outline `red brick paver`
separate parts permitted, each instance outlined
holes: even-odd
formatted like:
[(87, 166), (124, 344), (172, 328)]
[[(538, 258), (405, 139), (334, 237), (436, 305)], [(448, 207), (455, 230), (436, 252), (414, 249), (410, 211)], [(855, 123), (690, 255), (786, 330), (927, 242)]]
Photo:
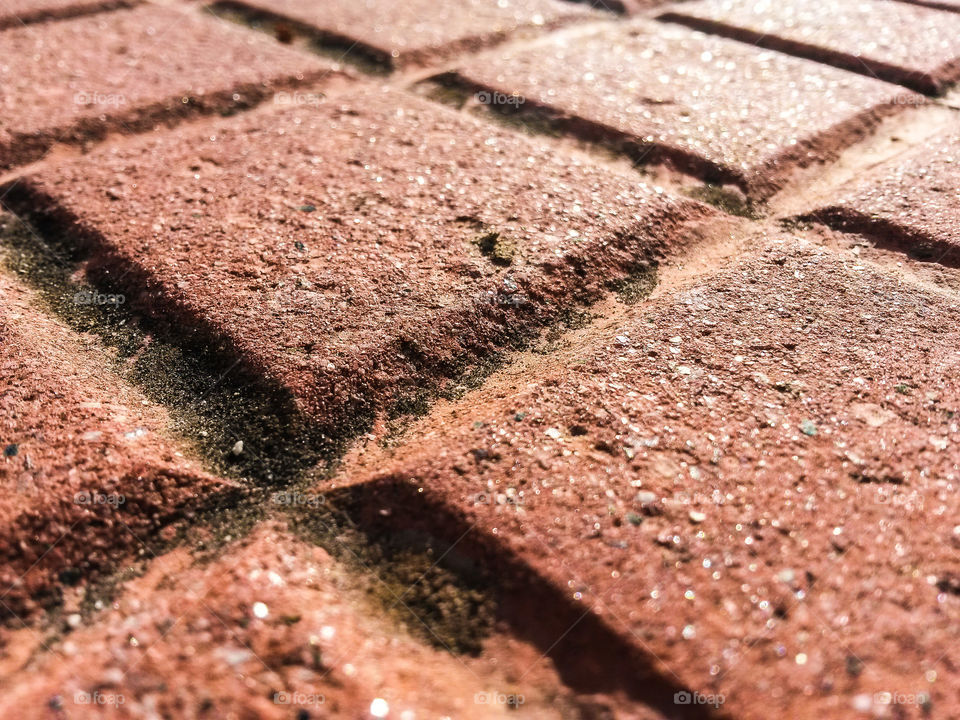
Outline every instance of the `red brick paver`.
[(228, 487), (186, 459), (164, 438), (167, 415), (110, 375), (109, 360), (102, 351), (84, 349), (68, 331), (29, 305), (26, 291), (0, 276), (0, 381), (0, 435), (5, 451), (0, 463), (0, 483), (4, 489), (0, 515), (0, 616), (24, 615), (39, 606), (56, 602), (61, 587), (92, 577), (136, 550), (134, 538), (144, 537), (177, 519), (185, 508), (198, 508), (204, 496)]
[(149, 297), (152, 311), (224, 338), (256, 369), (289, 385), (310, 413), (323, 420), (340, 420), (347, 408), (384, 407), (396, 387), (455, 371), (462, 361), (550, 319), (579, 299), (594, 296), (605, 284), (696, 239), (680, 222), (717, 215), (694, 201), (673, 199), (627, 175), (592, 167), (525, 138), (492, 128), (436, 105), (390, 92), (349, 88), (318, 105), (262, 109), (219, 124), (91, 156), (21, 180), (11, 194), (55, 214), (100, 254), (134, 271), (132, 294)]
[[(631, 646), (704, 695), (724, 696), (723, 710), (735, 718), (846, 718), (878, 693), (932, 693), (932, 704), (948, 717), (959, 708), (956, 650), (960, 600), (952, 589), (960, 567), (955, 485), (960, 475), (959, 393), (953, 378), (960, 363), (957, 304), (784, 236), (732, 269), (661, 297), (581, 341), (557, 358), (529, 360), (419, 425), (390, 461), (375, 452), (368, 461), (381, 488), (396, 484), (411, 488), (407, 506), (394, 505), (398, 523), (442, 524), (443, 514), (425, 509), (435, 500), (512, 554), (555, 583), (558, 592), (597, 614)], [(632, 661), (638, 684), (641, 663)]]
[(541, 107), (558, 114), (582, 136), (605, 138), (625, 138), (641, 145), (646, 160), (663, 160), (704, 175), (713, 181), (734, 182), (758, 196), (770, 195), (796, 167), (827, 159), (871, 129), (881, 117), (897, 111), (914, 96), (872, 79), (864, 79), (836, 69), (673, 26), (637, 21), (576, 35), (566, 35), (529, 47), (490, 52), (459, 66), (457, 80), (479, 90), (522, 99), (521, 108)]
[(341, 45), (352, 53), (362, 53), (379, 62), (393, 66), (424, 64), (458, 53), (473, 51), (499, 42), (524, 29), (548, 29), (575, 19), (602, 18), (602, 14), (589, 11), (584, 5), (564, 0), (506, 0), (499, 2), (484, 0), (464, 0), (454, 3), (436, 2), (432, 0), (409, 0), (399, 3), (388, 0), (367, 0), (361, 3), (350, 0), (332, 0), (319, 5), (308, 0), (278, 0), (269, 2), (232, 0), (220, 6), (239, 8), (292, 22), (323, 40)]
[[(605, 13), (562, 0), (328, 3), (149, 0), (139, 7), (63, 18), (36, 14), (0, 33), (0, 203), (24, 220), (0, 238), (0, 718), (496, 718), (899, 720), (960, 717), (960, 386), (960, 273), (956, 263), (960, 140), (950, 132), (951, 106), (869, 75), (938, 93), (956, 76), (960, 14), (892, 0), (658, 3), (644, 0)], [(124, 293), (124, 308), (76, 308), (89, 282)], [(391, 66), (389, 75), (362, 61), (348, 74), (328, 57), (333, 50)], [(274, 30), (273, 39), (227, 17)]]
[(315, 80), (331, 72), (332, 65), (311, 55), (297, 53), (253, 32), (231, 26), (203, 14), (158, 7), (146, 7), (60, 22), (28, 26), (0, 33), (0, 57), (31, 59), (27, 62), (0, 63), (0, 169), (38, 159), (56, 142), (78, 143), (93, 138), (102, 138), (108, 131), (150, 130), (158, 122), (192, 113), (222, 111), (244, 107), (305, 80)]
[(702, 0), (679, 5), (664, 17), (710, 31), (727, 34), (749, 43), (793, 53), (900, 84), (928, 93), (941, 93), (947, 85), (960, 79), (960, 18), (940, 11), (889, 0)]
[(866, 233), (882, 244), (898, 246), (918, 258), (954, 267), (960, 266), (960, 135), (951, 134), (938, 137), (877, 168), (868, 176), (858, 179), (842, 190), (834, 203), (811, 214), (809, 218), (828, 223), (837, 228)]
[[(509, 711), (484, 698), (510, 693), (515, 686), (503, 674), (430, 648), (393, 626), (382, 610), (361, 596), (331, 557), (321, 549), (292, 540), (284, 527), (261, 527), (212, 563), (198, 564), (183, 550), (154, 559), (144, 576), (131, 583), (123, 597), (94, 624), (75, 615), (76, 628), (49, 653), (9, 677), (0, 719), (48, 720), (52, 705), (71, 717), (84, 717), (97, 702), (114, 717), (142, 718), (155, 713), (162, 717), (229, 717), (286, 720), (297, 717), (371, 718), (373, 702), (385, 703), (390, 717), (452, 717), (480, 720)], [(566, 701), (536, 693), (527, 682), (524, 709), (538, 717), (559, 720)]]
[(1, 0), (0, 5), (0, 29), (19, 26), (30, 23), (87, 14), (124, 7), (128, 7), (138, 4), (139, 0), (96, 0), (84, 2), (84, 0)]

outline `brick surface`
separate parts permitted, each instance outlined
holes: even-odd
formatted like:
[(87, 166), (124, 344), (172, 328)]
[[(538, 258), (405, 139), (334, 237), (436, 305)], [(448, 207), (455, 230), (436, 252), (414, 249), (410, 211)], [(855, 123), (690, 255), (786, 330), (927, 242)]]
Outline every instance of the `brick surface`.
[(7, 201), (46, 210), (99, 257), (120, 266), (132, 297), (147, 298), (150, 312), (225, 339), (256, 370), (284, 381), (311, 415), (330, 421), (387, 403), (398, 386), (419, 392), (423, 381), (457, 372), (462, 362), (551, 319), (583, 298), (595, 297), (606, 284), (698, 238), (680, 222), (718, 216), (712, 209), (689, 200), (676, 200), (639, 182), (637, 177), (587, 165), (537, 142), (487, 126), (437, 105), (385, 91), (348, 89), (317, 106), (266, 108), (218, 124), (104, 152), (22, 179), (12, 190)]
[(293, 22), (308, 32), (319, 35), (324, 40), (341, 45), (350, 52), (362, 53), (379, 62), (394, 66), (429, 63), (457, 53), (473, 51), (501, 41), (522, 29), (548, 29), (577, 18), (603, 17), (599, 12), (593, 13), (583, 5), (565, 0), (510, 0), (506, 2), (490, 2), (486, 0), (467, 0), (452, 4), (421, 0), (398, 3), (387, 0), (369, 0), (359, 3), (348, 0), (336, 0), (319, 6), (307, 0), (283, 0), (260, 2), (233, 1), (220, 5), (248, 10)]
[[(785, 235), (737, 266), (652, 301), (583, 337), (556, 358), (528, 360), (492, 378), (483, 389), (435, 412), (411, 431), (411, 443), (391, 452), (373, 451), (364, 459), (372, 473), (371, 499), (389, 497), (388, 486), (409, 488), (406, 502), (392, 503), (398, 522), (444, 525), (444, 511), (496, 541), (497, 552), (518, 558), (554, 583), (559, 593), (599, 616), (642, 656), (659, 662), (696, 692), (725, 696), (722, 712), (738, 718), (844, 718), (873, 711), (874, 692), (931, 693), (933, 707), (948, 717), (960, 710), (956, 655), (960, 603), (953, 588), (960, 569), (956, 485), (960, 472), (960, 431), (957, 424), (958, 304)], [(338, 482), (360, 482), (364, 475), (356, 469)], [(623, 659), (639, 679), (643, 662)]]
[(680, 28), (641, 20), (590, 33), (556, 39), (532, 47), (490, 52), (463, 65), (457, 70), (457, 80), (477, 89), (524, 96), (522, 108), (543, 107), (569, 120), (575, 132), (590, 137), (625, 137), (645, 146), (646, 160), (661, 159), (721, 182), (735, 182), (756, 195), (765, 196), (777, 188), (792, 169), (828, 158), (871, 128), (880, 117), (898, 111), (897, 98), (910, 99), (885, 83), (859, 78), (838, 70)]
[(310, 54), (294, 52), (256, 33), (246, 31), (202, 14), (157, 7), (146, 7), (60, 22), (23, 27), (0, 33), (0, 57), (31, 59), (25, 63), (3, 63), (0, 71), (0, 169), (38, 159), (56, 142), (79, 142), (104, 136), (107, 131), (148, 130), (161, 121), (199, 112), (223, 111), (245, 107), (303, 80), (315, 80), (331, 72), (331, 65)]
[(857, 180), (841, 190), (835, 202), (811, 214), (808, 218), (828, 223), (836, 228), (868, 234), (881, 244), (899, 247), (917, 258), (960, 268), (960, 135), (951, 134), (938, 137), (875, 169), (867, 176)]
[[(92, 623), (86, 617), (55, 646), (56, 650), (6, 674), (9, 681), (0, 718), (48, 720), (52, 704), (68, 717), (85, 717), (98, 697), (104, 712), (116, 717), (228, 717), (276, 720), (304, 717), (371, 718), (370, 705), (378, 698), (387, 703), (388, 717), (453, 717), (479, 720), (508, 712), (502, 704), (476, 702), (475, 697), (507, 693), (518, 686), (493, 667), (422, 645), (386, 617), (383, 609), (361, 595), (331, 557), (323, 550), (291, 539), (285, 527), (261, 527), (214, 562), (200, 565), (183, 550), (154, 559), (143, 576), (128, 585), (122, 598)], [(525, 678), (522, 715), (558, 720), (571, 709), (565, 700), (542, 692), (533, 675)]]
[(0, 29), (15, 27), (34, 22), (87, 14), (123, 7), (128, 7), (138, 4), (138, 0), (96, 0), (92, 2), (80, 0), (3, 0), (0, 4)]
[(752, 44), (792, 53), (907, 86), (926, 93), (940, 93), (950, 84), (960, 79), (960, 18), (933, 9), (885, 0), (790, 0), (783, 2), (768, 0), (702, 0), (679, 5), (664, 17), (712, 32), (727, 34)]
[[(322, 12), (295, 0), (148, 3), (120, 10), (88, 0), (10, 0), (1, 6), (0, 49), (0, 205), (0, 332), (0, 719), (41, 718), (547, 718), (881, 720), (960, 718), (960, 259), (960, 143), (949, 106), (870, 74), (934, 93), (955, 76), (959, 14), (895, 0), (714, 1), (605, 3), (628, 18), (562, 0), (467, 0), (457, 3), (324, 2)], [(93, 285), (124, 295), (124, 307), (87, 307)], [(350, 73), (329, 57), (338, 48), (358, 62)]]
[(27, 292), (0, 276), (0, 383), (0, 435), (5, 450), (0, 465), (0, 484), (4, 489), (0, 515), (0, 615), (23, 614), (56, 600), (61, 588), (110, 568), (112, 562), (131, 553), (133, 538), (150, 534), (177, 519), (185, 508), (194, 507), (206, 496), (229, 487), (184, 458), (164, 437), (167, 415), (110, 374), (102, 351), (83, 348), (65, 327), (58, 325), (29, 304)]

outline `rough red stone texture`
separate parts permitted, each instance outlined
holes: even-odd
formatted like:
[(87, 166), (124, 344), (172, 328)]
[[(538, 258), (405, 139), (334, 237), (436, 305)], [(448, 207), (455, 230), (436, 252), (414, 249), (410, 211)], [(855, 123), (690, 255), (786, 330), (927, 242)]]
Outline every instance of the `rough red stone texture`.
[(38, 159), (56, 142), (78, 143), (103, 137), (108, 131), (144, 131), (161, 122), (194, 113), (225, 111), (249, 106), (303, 81), (316, 80), (331, 72), (333, 65), (317, 57), (289, 49), (259, 34), (215, 19), (199, 11), (144, 7), (66, 21), (23, 27), (0, 33), (0, 169)]
[(534, 108), (551, 112), (576, 133), (592, 139), (623, 140), (639, 143), (644, 160), (668, 162), (720, 182), (735, 182), (753, 195), (767, 196), (797, 167), (826, 160), (873, 128), (880, 118), (904, 107), (897, 100), (912, 99), (914, 95), (875, 80), (861, 78), (839, 70), (670, 25), (635, 21), (585, 34), (561, 37), (528, 47), (495, 50), (464, 63), (455, 74), (456, 82), (475, 90), (523, 96), (522, 110)]
[[(285, 527), (263, 526), (212, 563), (200, 564), (182, 549), (153, 560), (144, 576), (128, 583), (117, 602), (92, 620), (75, 616), (76, 627), (50, 646), (52, 651), (18, 662), (18, 647), (0, 661), (4, 669), (2, 719), (49, 720), (52, 708), (68, 718), (108, 716), (122, 718), (236, 718), (246, 720), (289, 720), (293, 718), (372, 718), (371, 705), (378, 698), (386, 702), (389, 718), (464, 718), (477, 720), (509, 714), (503, 703), (482, 702), (496, 695), (522, 694), (521, 717), (558, 719), (572, 716), (569, 699), (557, 696), (557, 681), (541, 671), (529, 673), (520, 684), (508, 678), (512, 658), (503, 656), (502, 667), (467, 657), (459, 658), (416, 641), (354, 588), (342, 569), (323, 550), (292, 540)], [(521, 672), (538, 657), (519, 645), (513, 648)], [(7, 648), (30, 644), (34, 637), (9, 641)]]
[(939, 94), (950, 84), (960, 79), (960, 18), (932, 9), (889, 0), (701, 0), (682, 4), (660, 18), (683, 23), (705, 31), (725, 34), (752, 44), (799, 55), (930, 93)]
[(683, 222), (720, 215), (702, 204), (672, 198), (643, 184), (635, 174), (610, 171), (556, 151), (547, 140), (531, 140), (490, 126), (437, 105), (385, 90), (347, 88), (319, 105), (261, 109), (220, 123), (102, 152), (25, 178), (15, 185), (6, 201), (44, 211), (90, 248), (96, 262), (117, 268), (133, 297), (186, 333), (197, 330), (225, 339), (255, 370), (283, 381), (316, 418), (340, 424), (360, 410), (385, 406), (399, 385), (419, 392), (423, 381), (458, 373), (462, 360), (485, 355), (510, 338), (554, 318), (581, 299), (596, 297), (606, 284), (699, 238), (697, 230)]
[[(555, 584), (558, 596), (598, 615), (636, 652), (703, 695), (725, 696), (721, 711), (739, 719), (884, 717), (883, 693), (892, 693), (914, 718), (928, 693), (934, 717), (955, 717), (960, 710), (960, 494), (960, 390), (955, 380), (960, 363), (960, 307), (955, 301), (787, 235), (770, 240), (736, 267), (657, 297), (587, 335), (554, 359), (530, 358), (491, 378), (483, 388), (437, 410), (409, 431), (411, 441), (388, 456), (373, 450), (337, 482), (362, 483), (364, 461), (370, 469), (372, 503), (408, 487), (406, 504), (393, 502), (391, 514), (399, 522), (441, 526), (446, 522), (480, 533), (499, 555), (519, 559)], [(546, 622), (545, 608), (533, 608), (530, 623)]]
[(875, 169), (872, 173), (841, 190), (836, 202), (813, 213), (807, 218), (827, 223), (836, 228), (866, 234), (882, 245), (898, 247), (921, 259), (960, 268), (960, 134), (938, 137)]
[(202, 472), (194, 462), (186, 460), (165, 438), (166, 414), (113, 376), (102, 350), (84, 348), (70, 332), (31, 306), (26, 292), (0, 275), (0, 438), (5, 452), (0, 460), (0, 487), (4, 488), (0, 511), (0, 616), (25, 615), (37, 607), (57, 598), (62, 586), (91, 578), (137, 548), (134, 538), (147, 536), (180, 517), (185, 510), (228, 485)]
[[(751, 5), (797, 26), (774, 28), (767, 42), (814, 62), (664, 22), (626, 20), (551, 1), (331, 2), (275, 29), (282, 42), (303, 31), (394, 65), (429, 62), (507, 40), (477, 57), (388, 80), (320, 79), (334, 65), (207, 14), (200, 4), (174, 2), (0, 31), (0, 167), (36, 158), (61, 136), (84, 149), (57, 152), (0, 187), (0, 199), (35, 222), (36, 252), (64, 248), (76, 283), (108, 280), (134, 306), (124, 315), (155, 360), (179, 367), (177, 348), (210, 347), (204, 370), (231, 368), (208, 388), (196, 388), (199, 373), (162, 391), (169, 408), (152, 406), (134, 386), (149, 363), (119, 366), (130, 349), (122, 333), (89, 336), (54, 321), (56, 276), (29, 251), (4, 256), (6, 266), (39, 287), (29, 292), (0, 271), (0, 719), (41, 718), (475, 718), (895, 720), (960, 717), (960, 276), (957, 264), (960, 138), (955, 134), (919, 145), (949, 119), (946, 104), (907, 111), (855, 148), (888, 115), (926, 97), (831, 65), (850, 65), (856, 52), (894, 79), (932, 92), (953, 72), (959, 15), (892, 1)], [(735, 218), (644, 184), (652, 176), (739, 213), (742, 197), (728, 188), (691, 187), (671, 171), (642, 173), (569, 139), (511, 131), (468, 103), (462, 111), (414, 96), (412, 89), (501, 92), (539, 129), (550, 125), (762, 198), (791, 183), (763, 217)], [(171, 427), (168, 410), (200, 437), (238, 436), (228, 463), (291, 492), (324, 493), (325, 502), (266, 499), (204, 472)], [(690, 20), (710, 3), (677, 4), (671, 17), (745, 39), (762, 37), (750, 23)], [(109, 130), (146, 132), (195, 112), (246, 111), (136, 138), (105, 135)], [(432, 648), (422, 630), (472, 649), (455, 657)], [(561, 317), (584, 322), (554, 326), (520, 353), (517, 344)], [(636, 305), (625, 302), (658, 273), (660, 286)], [(275, 20), (293, 11), (253, 0), (262, 15)], [(409, 597), (419, 624), (389, 608)], [(290, 393), (319, 428), (290, 411)], [(918, 263), (872, 241), (941, 263)], [(823, 173), (795, 172), (837, 158)], [(177, 537), (185, 547), (154, 558)], [(522, 696), (518, 711), (496, 697)], [(830, 204), (804, 219), (784, 216)]]
[(581, 4), (564, 0), (463, 0), (453, 3), (436, 2), (432, 0), (410, 0), (400, 3), (389, 0), (332, 0), (319, 4), (305, 0), (231, 0), (218, 6), (239, 9), (294, 23), (306, 32), (342, 46), (350, 52), (361, 53), (379, 62), (393, 66), (425, 64), (459, 53), (473, 51), (500, 42), (521, 30), (531, 28), (549, 29), (574, 19), (603, 18), (601, 14), (592, 12)]
[(30, 23), (94, 13), (138, 4), (139, 0), (96, 0), (84, 2), (84, 0), (3, 0), (0, 4), (0, 29), (15, 27)]

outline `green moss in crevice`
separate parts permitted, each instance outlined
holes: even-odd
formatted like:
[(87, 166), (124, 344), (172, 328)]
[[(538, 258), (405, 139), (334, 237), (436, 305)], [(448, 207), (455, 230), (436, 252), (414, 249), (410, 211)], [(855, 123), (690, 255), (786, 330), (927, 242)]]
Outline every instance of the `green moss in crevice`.
[(429, 81), (424, 81), (414, 86), (413, 90), (422, 96), (433, 101), (459, 110), (463, 108), (467, 103), (471, 95), (469, 91), (463, 88), (452, 85), (447, 85)]
[(473, 239), (473, 243), (478, 247), (481, 253), (496, 265), (507, 267), (512, 263), (517, 251), (516, 245), (496, 230), (487, 230)]
[(437, 539), (420, 533), (383, 527), (373, 530), (362, 530), (348, 491), (331, 497), (323, 511), (293, 510), (290, 516), (291, 528), (300, 539), (318, 545), (347, 566), (359, 583), (357, 587), (378, 607), (413, 634), (431, 645), (457, 653), (475, 654), (480, 652), (483, 640), (492, 632), (496, 613), (492, 578), (482, 569)]
[(447, 384), (441, 392), (441, 397), (448, 400), (456, 400), (468, 392), (481, 387), (487, 378), (507, 364), (508, 357), (506, 353), (501, 352), (490, 355), (462, 369), (456, 379)]
[(738, 189), (721, 186), (707, 183), (702, 185), (687, 189), (686, 194), (692, 198), (711, 205), (730, 215), (756, 220), (760, 219), (762, 216), (755, 204), (751, 201)]
[(629, 305), (637, 304), (651, 295), (659, 281), (659, 271), (657, 265), (653, 264), (636, 270), (623, 279), (609, 283), (608, 288), (614, 292), (622, 303)]

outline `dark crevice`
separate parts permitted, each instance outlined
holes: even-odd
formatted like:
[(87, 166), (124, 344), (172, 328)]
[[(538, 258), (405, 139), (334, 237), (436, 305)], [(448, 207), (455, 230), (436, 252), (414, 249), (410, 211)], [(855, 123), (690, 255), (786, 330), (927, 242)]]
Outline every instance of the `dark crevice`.
[(311, 51), (338, 62), (345, 62), (368, 74), (377, 75), (389, 74), (394, 68), (394, 60), (390, 54), (372, 46), (356, 41), (345, 35), (323, 30), (280, 14), (234, 0), (220, 0), (207, 6), (207, 10), (225, 20), (235, 22), (270, 35), (283, 44), (291, 44), (299, 40)]
[(843, 207), (829, 207), (814, 213), (786, 220), (795, 223), (818, 223), (844, 233), (861, 235), (878, 248), (902, 253), (917, 261), (936, 264), (951, 268), (960, 268), (960, 245), (907, 228), (889, 220), (877, 217), (872, 217)]
[[(661, 143), (641, 141), (629, 133), (610, 126), (570, 115), (528, 97), (521, 103), (476, 104), (475, 111), (482, 111), (487, 118), (527, 134), (571, 137), (630, 160), (635, 167), (658, 166), (667, 168), (717, 186), (734, 185), (749, 195), (757, 195), (761, 189), (754, 187), (746, 176), (681, 148)], [(460, 109), (467, 106), (472, 97), (496, 91), (481, 83), (475, 82), (457, 72), (445, 72), (420, 82), (415, 88), (419, 93), (435, 101)]]
[[(868, 58), (776, 36), (720, 22), (674, 12), (667, 12), (656, 18), (661, 21), (679, 24), (701, 32), (717, 35), (763, 48), (781, 52), (907, 87), (928, 95), (940, 95), (946, 88), (946, 82), (928, 73), (917, 71), (908, 71), (900, 67)], [(960, 63), (953, 67), (943, 68), (943, 75), (960, 75)]]
[(655, 262), (648, 265), (642, 265), (635, 268), (624, 278), (609, 282), (607, 285), (610, 290), (615, 293), (620, 301), (627, 305), (633, 305), (638, 303), (650, 296), (659, 282), (659, 264)]
[[(549, 581), (503, 547), (495, 537), (475, 527), (475, 523), (424, 488), (401, 478), (388, 478), (339, 490), (327, 498), (365, 538), (425, 538), (435, 554), (452, 559), (447, 567), (468, 585), (477, 578), (496, 578), (495, 584), (482, 584), (481, 596), (494, 595), (486, 612), (494, 612), (496, 622), (504, 624), (514, 636), (532, 644), (552, 660), (565, 686), (581, 694), (621, 694), (656, 710), (669, 718), (712, 719), (726, 717), (725, 713), (705, 705), (676, 704), (675, 694), (692, 691), (679, 683), (675, 677), (661, 669), (657, 660), (583, 605), (573, 600), (569, 592)], [(490, 620), (483, 616), (484, 627)]]
[(15, 15), (0, 18), (0, 30), (23, 27), (23, 26), (37, 23), (69, 19), (134, 7), (140, 4), (143, 0), (94, 0), (90, 2), (81, 2), (73, 3), (57, 8), (50, 8), (34, 11), (20, 11)]
[[(245, 366), (226, 341), (198, 325), (166, 322), (161, 315), (147, 312), (136, 293), (147, 285), (132, 271), (103, 258), (94, 261), (87, 246), (68, 237), (47, 219), (36, 215), (28, 225), (12, 216), (3, 228), (4, 263), (8, 270), (36, 291), (46, 310), (77, 332), (93, 335), (114, 352), (110, 362), (115, 372), (142, 390), (149, 399), (167, 407), (173, 420), (173, 432), (185, 441), (213, 472), (263, 485), (281, 485), (318, 465), (340, 456), (344, 442), (370, 426), (371, 418), (358, 418), (335, 437), (301, 414), (289, 389)], [(115, 299), (100, 304), (96, 298)], [(79, 270), (84, 279), (75, 279)]]
[(690, 188), (685, 191), (688, 196), (711, 205), (728, 214), (752, 220), (758, 220), (763, 217), (755, 202), (736, 189), (713, 184), (706, 184)]
[[(96, 601), (112, 597), (112, 588), (142, 571), (142, 563), (178, 545), (177, 538), (200, 517), (224, 507), (234, 507), (243, 495), (241, 490), (225, 490), (199, 500), (192, 498), (189, 504), (177, 503), (170, 508), (159, 488), (154, 486), (150, 491), (127, 496), (121, 509), (100, 505), (89, 506), (87, 516), (78, 519), (70, 525), (70, 536), (56, 543), (56, 549), (37, 539), (47, 537), (52, 517), (73, 517), (73, 498), (63, 500), (64, 509), (57, 515), (48, 505), (19, 514), (5, 530), (1, 543), (0, 565), (25, 580), (6, 590), (0, 610), (0, 623), (9, 623), (15, 627), (39, 609), (52, 614), (54, 624), (67, 587), (84, 583), (84, 610), (93, 611)], [(131, 486), (133, 479), (128, 477), (121, 486)], [(161, 496), (161, 502), (154, 502), (150, 495)], [(96, 543), (83, 542), (84, 538), (96, 538)], [(137, 478), (144, 485), (147, 479)]]
[[(363, 523), (362, 518), (368, 513), (386, 518), (401, 510), (392, 506), (389, 497), (359, 497), (349, 491), (326, 495), (320, 507), (309, 507), (307, 503), (289, 509), (287, 519), (294, 534), (302, 540), (321, 547), (351, 570), (354, 577), (363, 579), (360, 589), (376, 604), (412, 633), (431, 645), (455, 654), (478, 655), (485, 639), (494, 632), (497, 602), (494, 589), (499, 581), (475, 561), (424, 528), (392, 526), (388, 529)], [(359, 503), (374, 503), (363, 508)]]
[(9, 139), (0, 144), (0, 170), (21, 166), (41, 159), (56, 143), (83, 147), (90, 143), (104, 141), (110, 133), (140, 134), (150, 132), (160, 126), (171, 128), (190, 119), (213, 115), (227, 116), (256, 107), (280, 91), (306, 86), (330, 76), (331, 69), (309, 71), (301, 77), (274, 78), (271, 82), (245, 83), (202, 95), (179, 95), (142, 106), (136, 106), (125, 112), (83, 117), (68, 125), (30, 133), (11, 132)]
[(911, 4), (929, 7), (950, 12), (960, 12), (960, 6), (946, 2), (938, 2), (938, 0), (901, 0), (904, 2)]

